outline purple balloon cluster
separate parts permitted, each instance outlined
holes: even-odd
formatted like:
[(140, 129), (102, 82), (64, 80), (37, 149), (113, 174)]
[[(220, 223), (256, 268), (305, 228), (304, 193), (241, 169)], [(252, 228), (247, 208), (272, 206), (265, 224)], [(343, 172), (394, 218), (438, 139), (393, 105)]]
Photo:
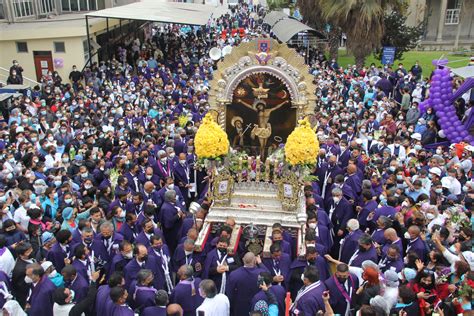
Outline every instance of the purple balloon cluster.
[(450, 75), (450, 70), (447, 68), (435, 70), (431, 80), (430, 97), (420, 104), (420, 111), (423, 112), (430, 107), (436, 111), (437, 120), (445, 135), (451, 142), (458, 143), (467, 140), (469, 143), (474, 144), (474, 138), (466, 129), (462, 123), (457, 117), (455, 108), (451, 102), (452, 94), (452, 79)]

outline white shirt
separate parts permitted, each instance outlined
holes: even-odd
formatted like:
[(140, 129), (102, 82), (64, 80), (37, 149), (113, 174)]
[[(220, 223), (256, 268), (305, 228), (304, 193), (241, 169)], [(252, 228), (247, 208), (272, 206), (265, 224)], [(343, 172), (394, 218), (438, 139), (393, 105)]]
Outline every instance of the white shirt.
[(455, 178), (451, 176), (446, 176), (441, 179), (442, 186), (448, 188), (449, 192), (455, 195), (460, 195), (462, 187), (460, 182)]
[(205, 316), (230, 316), (230, 305), (229, 300), (226, 295), (218, 293), (214, 298), (210, 299), (211, 298), (206, 298), (200, 306), (196, 310), (196, 316), (199, 316), (199, 311), (204, 311)]
[[(54, 303), (53, 310), (53, 315), (56, 316), (69, 316), (69, 314), (71, 310), (71, 309), (76, 305), (72, 303), (70, 304), (60, 305), (56, 303)], [(84, 314), (85, 313), (80, 314), (83, 316)]]
[(0, 256), (0, 270), (5, 272), (9, 277), (11, 277), (13, 268), (14, 268), (15, 264), (15, 260), (9, 249), (7, 248), (3, 254), (4, 255)]
[(28, 229), (28, 226), (30, 218), (27, 214), (27, 213), (26, 209), (22, 206), (21, 206), (15, 210), (14, 215), (14, 221), (22, 226), (23, 229), (26, 230)]

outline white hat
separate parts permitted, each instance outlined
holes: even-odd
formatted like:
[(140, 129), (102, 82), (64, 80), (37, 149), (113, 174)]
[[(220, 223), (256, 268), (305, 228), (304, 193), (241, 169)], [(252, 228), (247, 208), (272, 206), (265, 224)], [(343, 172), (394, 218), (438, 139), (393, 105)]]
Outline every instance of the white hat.
[(42, 263), (41, 262), (41, 266), (45, 272), (49, 267), (53, 266), (53, 263), (50, 261), (46, 261)]
[(437, 167), (434, 167), (429, 169), (429, 173), (432, 173), (438, 176), (439, 177), (440, 177), (442, 172), (441, 173), (441, 169)]
[(472, 272), (473, 270), (474, 272), (474, 253), (471, 251), (464, 251), (463, 250), (462, 255), (469, 265)]
[(24, 128), (22, 126), (18, 126), (16, 129), (16, 133), (18, 134), (19, 133), (23, 133), (24, 132)]
[(411, 135), (411, 138), (414, 139), (421, 141), (421, 134), (419, 133), (415, 133)]
[(468, 145), (464, 147), (464, 149), (470, 151), (470, 152), (474, 152), (474, 146), (470, 145)]

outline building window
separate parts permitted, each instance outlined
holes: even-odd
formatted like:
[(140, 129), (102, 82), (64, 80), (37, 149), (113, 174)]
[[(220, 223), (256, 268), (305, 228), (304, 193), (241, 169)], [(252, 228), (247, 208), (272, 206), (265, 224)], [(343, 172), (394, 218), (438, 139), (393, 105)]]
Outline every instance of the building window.
[(52, 43), (54, 44), (54, 49), (55, 53), (65, 53), (65, 42), (56, 42)]
[(3, 19), (5, 19), (4, 6), (4, 0), (0, 0), (0, 20)]
[(18, 53), (27, 53), (28, 51), (28, 49), (27, 42), (16, 42), (17, 50)]
[(89, 60), (90, 55), (89, 54), (88, 43), (87, 38), (84, 40), (83, 41), (84, 56), (84, 60), (86, 64)]
[(55, 10), (55, 1), (53, 0), (40, 0), (39, 3), (40, 16), (41, 15), (45, 15), (51, 13)]
[(89, 11), (101, 9), (105, 8), (105, 0), (61, 0), (62, 8), (62, 10), (66, 12), (81, 11)]
[(13, 4), (14, 12), (15, 17), (18, 18), (34, 16), (34, 10), (33, 1), (31, 0), (13, 0)]
[(446, 10), (445, 23), (447, 25), (457, 25), (459, 22), (460, 9), (448, 9)]

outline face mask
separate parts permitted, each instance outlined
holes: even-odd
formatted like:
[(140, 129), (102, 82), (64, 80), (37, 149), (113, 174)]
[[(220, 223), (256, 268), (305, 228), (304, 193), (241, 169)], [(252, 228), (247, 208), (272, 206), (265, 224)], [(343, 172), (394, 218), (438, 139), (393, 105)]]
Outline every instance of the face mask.
[(62, 183), (62, 181), (54, 181), (54, 183), (55, 187), (59, 187)]
[(437, 149), (436, 152), (436, 154), (441, 155), (442, 155), (443, 151), (441, 149)]
[(30, 209), (31, 203), (30, 201), (29, 201), (25, 203), (24, 207), (28, 209), (29, 207)]
[(468, 192), (469, 190), (470, 189), (466, 186), (463, 186), (462, 188), (463, 192)]
[(90, 237), (84, 239), (84, 243), (90, 245), (93, 241), (94, 240)]
[(153, 234), (154, 232), (154, 228), (151, 228), (147, 230), (146, 233), (149, 234)]
[(337, 277), (337, 280), (342, 284), (344, 284), (347, 280), (347, 278), (345, 278)]
[(67, 204), (71, 204), (72, 203), (72, 199), (66, 199), (63, 201)]
[(305, 280), (304, 275), (304, 274), (301, 274), (301, 281), (304, 282), (304, 278)]
[(146, 179), (149, 180), (152, 178), (152, 175), (146, 175)]
[(309, 228), (314, 229), (318, 226), (317, 225), (316, 223), (310, 223), (308, 224)]
[(435, 192), (438, 194), (442, 194), (443, 190), (441, 188), (437, 188), (436, 190), (435, 188)]
[(125, 259), (132, 259), (133, 257), (133, 251), (131, 252), (129, 252), (123, 255)]
[(186, 160), (179, 160), (180, 164), (184, 165), (186, 162)]
[(334, 203), (336, 203), (336, 204), (340, 202), (341, 198), (342, 197), (333, 197)]
[(83, 178), (87, 178), (88, 177), (88, 173), (86, 172), (84, 173), (82, 173), (81, 176)]
[(161, 158), (160, 160), (164, 165), (167, 161), (167, 158), (165, 157), (163, 158)]
[(223, 255), (227, 253), (227, 249), (225, 248), (218, 248), (218, 250), (222, 255), (223, 253)]
[(84, 185), (84, 188), (87, 190), (91, 189), (93, 186), (90, 184), (86, 184), (88, 185)]
[(169, 156), (172, 160), (175, 156), (175, 153), (171, 153), (170, 155), (169, 153)]
[(434, 214), (430, 213), (428, 213), (427, 212), (426, 217), (428, 220), (433, 220), (435, 218)]
[(346, 147), (344, 146), (340, 146), (341, 152), (345, 151), (346, 149)]
[(398, 181), (399, 181), (403, 180), (403, 176), (401, 175), (397, 175), (396, 177)]
[(25, 283), (29, 284), (33, 283), (33, 281), (29, 276), (25, 275), (24, 279)]
[(389, 169), (391, 172), (395, 172), (396, 168), (397, 167), (391, 166), (390, 165)]
[(57, 273), (56, 269), (55, 271), (54, 269), (49, 275), (50, 278), (52, 278), (56, 277)]
[(143, 257), (138, 259), (140, 262), (144, 262), (148, 259), (148, 255), (144, 255)]
[(67, 129), (61, 129), (61, 131), (60, 129), (61, 133), (66, 133), (67, 131)]
[(47, 140), (51, 142), (54, 141), (54, 137), (52, 136), (50, 136), (46, 139), (49, 139)]
[(69, 303), (72, 303), (73, 302), (75, 298), (75, 294), (74, 290), (71, 290), (70, 288), (70, 293), (71, 297)]
[(168, 184), (168, 189), (170, 190), (174, 190), (174, 184), (170, 184), (169, 186)]
[(404, 238), (410, 240), (411, 238), (410, 234), (407, 232), (404, 233)]

